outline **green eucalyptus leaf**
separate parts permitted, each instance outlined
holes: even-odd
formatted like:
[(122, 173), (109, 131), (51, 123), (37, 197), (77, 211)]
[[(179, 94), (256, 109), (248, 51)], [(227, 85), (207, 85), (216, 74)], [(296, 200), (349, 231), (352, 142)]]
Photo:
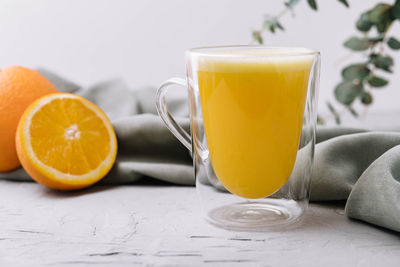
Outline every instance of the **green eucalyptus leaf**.
[(275, 33), (275, 28), (272, 24), (271, 26), (270, 24), (269, 29), (271, 33)]
[(267, 17), (264, 21), (264, 26), (263, 24), (264, 29), (268, 29), (271, 33), (275, 33), (275, 32), (277, 28), (283, 31), (284, 29), (284, 28), (279, 22), (276, 17)]
[(395, 38), (394, 37), (390, 37), (387, 42), (387, 44), (391, 49), (396, 50), (400, 49), (400, 41), (399, 41)]
[(365, 105), (369, 105), (373, 102), (373, 98), (371, 94), (367, 92), (362, 92), (360, 96), (361, 102)]
[(359, 117), (359, 115), (357, 111), (352, 107), (351, 106), (347, 106), (348, 111), (355, 117)]
[(362, 80), (362, 79), (366, 77), (370, 74), (370, 70), (367, 66), (366, 64), (353, 64), (343, 69), (342, 74), (342, 75), (345, 80), (352, 81), (356, 79)]
[(378, 32), (383, 33), (387, 31), (394, 19), (392, 15), (392, 5), (382, 3), (378, 3), (374, 8), (367, 12), (368, 18), (371, 23), (375, 24)]
[(368, 16), (366, 13), (363, 13), (360, 17), (356, 23), (356, 26), (358, 30), (364, 32), (368, 32), (371, 28), (373, 25), (373, 23), (369, 21)]
[(392, 19), (391, 12), (391, 10), (392, 6), (388, 4), (380, 3), (373, 8), (369, 11), (367, 12), (369, 21), (370, 21), (375, 24), (378, 24), (382, 22), (387, 21)]
[(253, 31), (252, 35), (254, 40), (256, 40), (259, 44), (263, 44), (263, 39), (261, 33), (258, 31)]
[(374, 61), (374, 60), (380, 56), (382, 56), (380, 54), (372, 53), (369, 55), (369, 60), (372, 64)]
[(392, 20), (387, 20), (389, 21), (384, 21), (380, 23), (379, 22), (376, 26), (378, 32), (381, 33), (385, 33), (390, 27), (392, 23)]
[(347, 7), (349, 7), (349, 2), (348, 4), (347, 0), (337, 0)]
[(276, 23), (276, 27), (283, 31), (284, 31), (284, 27), (277, 21)]
[(394, 63), (393, 59), (389, 56), (384, 56), (380, 54), (371, 54), (370, 57), (370, 62), (375, 65), (376, 68), (386, 71), (391, 73), (392, 72), (391, 67), (392, 67)]
[(315, 0), (307, 0), (307, 1), (309, 5), (313, 10), (317, 10), (318, 6), (317, 8), (317, 4)]
[(341, 124), (341, 121), (340, 116), (336, 109), (334, 107), (330, 102), (327, 102), (327, 106), (332, 115), (334, 116), (336, 124)]
[(339, 84), (336, 87), (334, 91), (335, 98), (341, 103), (347, 106), (351, 104), (358, 96), (360, 96), (363, 91), (363, 87), (362, 83), (358, 82), (346, 81), (344, 81)]
[(287, 2), (285, 2), (285, 6), (289, 7), (287, 8), (292, 8), (297, 4), (298, 4), (300, 0), (290, 0)]
[(376, 76), (373, 75), (368, 78), (368, 83), (373, 87), (383, 87), (387, 85), (388, 83), (388, 81), (386, 79)]
[(392, 16), (395, 18), (400, 20), (400, 0), (397, 0), (393, 6), (392, 10), (391, 11)]
[(266, 16), (266, 18), (264, 20), (263, 27), (264, 29), (268, 29), (272, 26), (274, 25), (274, 18), (270, 17), (271, 16)]
[(354, 37), (349, 38), (344, 44), (344, 46), (354, 51), (364, 51), (368, 49), (369, 47), (373, 45), (373, 43), (364, 38)]

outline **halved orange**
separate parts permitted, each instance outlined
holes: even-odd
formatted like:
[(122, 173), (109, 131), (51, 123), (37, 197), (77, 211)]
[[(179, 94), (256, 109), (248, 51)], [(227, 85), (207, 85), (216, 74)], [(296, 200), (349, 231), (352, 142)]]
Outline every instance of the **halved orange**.
[(92, 185), (101, 179), (107, 174), (114, 164), (117, 152), (117, 140), (112, 126), (109, 120), (102, 110), (94, 104), (80, 96), (66, 93), (55, 93), (40, 98), (34, 102), (26, 109), (19, 122), (16, 137), (16, 145), (18, 157), (23, 167), (35, 181), (51, 188), (61, 190), (69, 190), (80, 189)]

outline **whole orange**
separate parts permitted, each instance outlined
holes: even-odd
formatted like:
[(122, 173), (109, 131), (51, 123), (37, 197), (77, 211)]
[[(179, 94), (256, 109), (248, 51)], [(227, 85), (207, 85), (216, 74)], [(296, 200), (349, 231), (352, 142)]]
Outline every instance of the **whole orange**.
[(21, 66), (10, 66), (0, 70), (0, 172), (10, 171), (20, 166), (16, 151), (15, 142), (16, 129), (19, 121), (26, 108), (36, 99), (47, 94), (56, 92), (58, 91), (54, 85), (42, 75), (38, 72)]

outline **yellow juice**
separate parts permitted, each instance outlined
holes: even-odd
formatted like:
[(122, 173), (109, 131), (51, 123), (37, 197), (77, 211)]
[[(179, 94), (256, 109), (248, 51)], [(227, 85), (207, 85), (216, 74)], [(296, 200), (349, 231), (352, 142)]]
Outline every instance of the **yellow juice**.
[(245, 198), (260, 198), (269, 196), (281, 188), (287, 181), (292, 172), (298, 149), (307, 92), (308, 79), (313, 59), (307, 56), (295, 57), (289, 59), (283, 56), (273, 55), (259, 59), (254, 55), (240, 59), (219, 57), (202, 58), (199, 62), (198, 78), (204, 126), (212, 164), (217, 177), (224, 186), (232, 193)]

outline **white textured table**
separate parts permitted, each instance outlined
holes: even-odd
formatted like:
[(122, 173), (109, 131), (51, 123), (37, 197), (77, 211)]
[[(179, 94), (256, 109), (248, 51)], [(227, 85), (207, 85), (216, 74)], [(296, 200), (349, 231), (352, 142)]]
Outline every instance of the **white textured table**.
[(312, 204), (306, 214), (301, 227), (288, 231), (264, 233), (236, 233), (215, 228), (204, 222), (200, 215), (195, 188), (163, 185), (137, 185), (114, 187), (95, 187), (85, 191), (73, 193), (61, 193), (49, 190), (36, 184), (0, 181), (0, 266), (40, 265), (51, 266), (127, 266), (135, 265), (158, 266), (186, 266), (190, 265), (221, 266), (400, 266), (400, 235), (393, 232), (373, 227), (363, 223), (350, 220), (345, 217), (342, 205), (326, 205)]

